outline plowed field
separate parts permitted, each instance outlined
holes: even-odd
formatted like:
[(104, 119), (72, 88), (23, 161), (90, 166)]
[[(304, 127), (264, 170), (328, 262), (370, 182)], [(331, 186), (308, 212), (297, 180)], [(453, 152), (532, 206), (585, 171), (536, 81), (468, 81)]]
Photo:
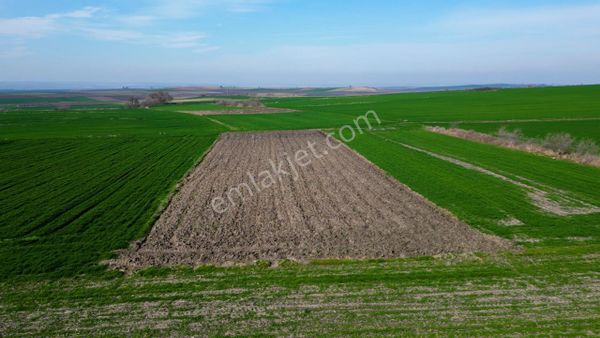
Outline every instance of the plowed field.
[(226, 264), (232, 262), (250, 262), (256, 260), (339, 258), (363, 258), (398, 257), (479, 251), (492, 252), (512, 247), (508, 242), (479, 232), (458, 220), (445, 210), (436, 206), (386, 174), (345, 146), (336, 143), (317, 130), (296, 132), (232, 133), (223, 134), (206, 157), (183, 182), (181, 187), (157, 222), (147, 238), (124, 251), (110, 265), (119, 269), (128, 270), (150, 266), (195, 265), (203, 263)]

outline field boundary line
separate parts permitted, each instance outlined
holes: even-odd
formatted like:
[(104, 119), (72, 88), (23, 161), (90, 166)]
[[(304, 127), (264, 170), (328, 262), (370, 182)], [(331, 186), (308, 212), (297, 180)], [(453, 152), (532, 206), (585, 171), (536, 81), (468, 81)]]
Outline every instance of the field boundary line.
[(433, 133), (453, 137), (459, 139), (466, 140), (482, 144), (494, 145), (504, 149), (516, 150), (531, 154), (540, 155), (551, 159), (567, 161), (581, 165), (595, 167), (600, 167), (600, 156), (596, 155), (582, 155), (575, 153), (562, 154), (551, 149), (544, 147), (541, 142), (536, 142), (534, 138), (530, 138), (516, 141), (507, 141), (503, 140), (499, 137), (492, 134), (481, 133), (477, 131), (465, 129), (424, 126), (426, 131)]
[[(370, 134), (387, 142), (397, 144), (403, 147), (461, 167), (470, 170), (478, 172), (499, 179), (517, 186), (525, 190), (533, 205), (546, 212), (560, 216), (581, 215), (600, 213), (600, 207), (588, 203), (577, 199), (568, 195), (566, 191), (543, 185), (531, 180), (517, 176), (518, 179), (511, 178), (480, 166), (449, 156), (444, 155), (394, 140), (371, 132)], [(518, 180), (520, 179), (546, 188), (546, 190), (528, 184)], [(577, 203), (577, 207), (572, 205)]]
[[(160, 202), (158, 207), (152, 215), (151, 219), (146, 224), (143, 229), (144, 233), (143, 237), (137, 239), (135, 238), (130, 242), (128, 247), (113, 251), (114, 254), (121, 250), (127, 250), (133, 247), (139, 247), (145, 243), (148, 237), (148, 236), (163, 213), (171, 203), (174, 197), (186, 181), (194, 172), (197, 167), (201, 164), (204, 159), (213, 149), (215, 145), (221, 138), (224, 133), (221, 133), (199, 157), (185, 173), (170, 189), (166, 197)], [(106, 265), (108, 260), (107, 260), (100, 263)]]
[[(235, 131), (240, 130), (236, 127), (232, 126), (214, 118), (209, 118), (211, 117), (203, 116), (207, 119), (212, 122), (220, 125), (225, 127), (231, 131)], [(194, 114), (193, 114), (191, 115), (196, 115)], [(197, 114), (196, 116), (198, 116)]]
[[(356, 156), (357, 156), (389, 179), (396, 182), (409, 192), (413, 194), (419, 198), (425, 203), (431, 206), (440, 210), (456, 221), (467, 224), (472, 228), (480, 232), (485, 235), (503, 239), (505, 239), (493, 233), (489, 232), (482, 228), (474, 227), (460, 219), (453, 213), (449, 210), (443, 207), (438, 205), (420, 193), (412, 189), (411, 187), (399, 180), (390, 173), (377, 165), (371, 161), (363, 155), (350, 147), (345, 143), (339, 140), (338, 140), (344, 147)], [(520, 248), (515, 246), (513, 249), (520, 251)], [(327, 134), (321, 129), (320, 132), (327, 136)], [(373, 134), (371, 131), (369, 134)]]
[(519, 119), (497, 120), (479, 120), (467, 121), (463, 120), (451, 121), (423, 121), (421, 122), (415, 121), (415, 123), (428, 124), (428, 123), (435, 124), (457, 123), (460, 124), (483, 124), (506, 123), (525, 123), (548, 122), (552, 122), (583, 121), (595, 121), (600, 120), (600, 117), (591, 117), (589, 118), (558, 118), (536, 119)]

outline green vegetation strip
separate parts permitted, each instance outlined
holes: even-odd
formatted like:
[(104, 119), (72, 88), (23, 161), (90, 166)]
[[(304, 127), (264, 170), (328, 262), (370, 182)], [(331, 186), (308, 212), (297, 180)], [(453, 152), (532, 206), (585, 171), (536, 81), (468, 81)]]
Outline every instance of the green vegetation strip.
[(241, 130), (259, 130), (333, 128), (352, 123), (353, 119), (371, 110), (376, 111), (383, 122), (382, 126), (391, 126), (408, 123), (472, 121), (494, 121), (540, 119), (567, 119), (600, 118), (600, 86), (577, 86), (522, 89), (506, 89), (486, 92), (466, 91), (459, 91), (424, 93), (415, 93), (346, 97), (268, 99), (264, 101), (267, 106), (292, 109), (302, 111), (298, 113), (276, 114), (272, 116), (256, 115), (232, 116), (217, 116), (218, 119)]
[(225, 335), (306, 335), (311, 336), (380, 334), (403, 335), (407, 334), (487, 336), (533, 334), (542, 332), (549, 335), (591, 335), (600, 333), (600, 306), (597, 302), (600, 292), (598, 246), (586, 246), (575, 249), (549, 250), (532, 250), (527, 254), (491, 257), (474, 255), (379, 261), (324, 261), (309, 265), (297, 265), (290, 262), (277, 268), (245, 267), (166, 270), (154, 269), (130, 277), (118, 278), (82, 278), (0, 285), (0, 323), (0, 332), (6, 336), (105, 335), (137, 335), (141, 336), (200, 335), (220, 336)]

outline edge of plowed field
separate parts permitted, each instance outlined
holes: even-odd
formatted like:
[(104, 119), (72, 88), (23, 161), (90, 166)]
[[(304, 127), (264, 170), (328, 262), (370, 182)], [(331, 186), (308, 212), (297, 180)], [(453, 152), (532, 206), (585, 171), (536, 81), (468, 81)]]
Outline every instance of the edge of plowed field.
[[(506, 238), (503, 238), (494, 234), (487, 230), (474, 227), (470, 224), (462, 220), (455, 215), (449, 210), (438, 205), (427, 198), (423, 195), (417, 192), (404, 183), (397, 179), (392, 174), (385, 170), (381, 168), (361, 154), (356, 151), (343, 142), (338, 139), (343, 146), (368, 163), (377, 170), (390, 179), (396, 181), (399, 185), (403, 186), (406, 190), (413, 194), (417, 196), (425, 203), (431, 206), (440, 210), (454, 220), (459, 222), (464, 223), (470, 227), (474, 230), (479, 232), (486, 236), (491, 237), (490, 240), (499, 240), (505, 241), (512, 244), (512, 250), (508, 251), (520, 252), (524, 249), (519, 246), (511, 240)], [(318, 130), (323, 134), (328, 135), (322, 130)]]
[(120, 250), (127, 250), (141, 246), (146, 241), (149, 234), (162, 214), (171, 202), (174, 197), (188, 178), (195, 170), (214, 147), (214, 146), (224, 133), (220, 133), (218, 137), (216, 137), (208, 148), (195, 160), (193, 165), (187, 170), (182, 178), (177, 183), (173, 185), (166, 197), (161, 201), (158, 207), (153, 214), (151, 218), (140, 232), (144, 235), (131, 241), (128, 247), (114, 251), (109, 259), (101, 261), (100, 264), (107, 266), (109, 261), (117, 256)]

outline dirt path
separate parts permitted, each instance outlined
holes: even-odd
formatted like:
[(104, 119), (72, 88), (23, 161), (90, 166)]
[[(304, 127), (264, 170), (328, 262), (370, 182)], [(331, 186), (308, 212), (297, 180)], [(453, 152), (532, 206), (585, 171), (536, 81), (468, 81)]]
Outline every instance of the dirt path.
[(229, 130), (231, 131), (235, 131), (239, 129), (238, 128), (225, 123), (217, 119), (207, 117), (207, 119), (211, 121), (212, 122), (216, 123), (225, 127)]
[[(223, 134), (201, 164), (187, 177), (146, 240), (121, 253), (119, 258), (108, 263), (115, 268), (128, 270), (151, 266), (195, 265), (203, 263), (226, 264), (232, 262), (250, 262), (260, 259), (271, 260), (292, 259), (303, 260), (321, 258), (364, 258), (397, 257), (478, 251), (489, 252), (512, 248), (509, 242), (478, 232), (401, 184), (343, 145), (334, 150), (327, 146), (325, 135), (317, 131)], [(275, 183), (259, 191), (254, 188), (267, 177), (264, 173), (272, 169), (272, 163), (284, 163), (299, 150), (305, 149), (309, 153), (307, 142), (312, 142), (315, 153), (310, 164), (303, 167), (284, 166), (290, 175), (273, 176)], [(235, 187), (242, 187), (244, 199), (237, 194), (225, 213), (213, 208), (212, 201), (224, 197)], [(254, 184), (250, 178), (251, 174), (255, 176)]]

